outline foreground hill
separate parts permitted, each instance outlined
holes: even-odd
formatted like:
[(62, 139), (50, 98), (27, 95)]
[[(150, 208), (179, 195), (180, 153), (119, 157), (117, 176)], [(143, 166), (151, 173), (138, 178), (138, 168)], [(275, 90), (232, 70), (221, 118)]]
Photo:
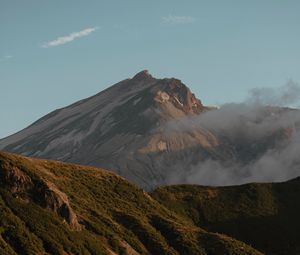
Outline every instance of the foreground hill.
[(131, 184), (122, 178), (110, 172), (100, 169), (52, 161), (29, 158), (7, 153), (0, 152), (0, 254), (59, 254), (63, 255), (72, 254), (126, 254), (130, 255), (145, 254), (173, 254), (222, 255), (227, 254), (238, 255), (246, 254), (257, 255), (261, 253), (242, 242), (222, 234), (217, 234), (205, 231), (163, 206), (142, 190)]
[(210, 231), (219, 232), (224, 233), (237, 238), (268, 254), (287, 254), (292, 255), (300, 254), (300, 240), (299, 236), (300, 228), (300, 222), (299, 218), (300, 212), (300, 178), (295, 179), (284, 183), (264, 184), (250, 184), (238, 186), (226, 187), (208, 187), (192, 185), (183, 185), (164, 187), (158, 189), (151, 194), (155, 199), (164, 205), (169, 209), (188, 219), (196, 225)]
[(158, 186), (177, 183), (196, 183), (206, 185), (219, 185), (238, 184), (256, 181), (271, 181), (286, 180), (300, 175), (298, 165), (299, 151), (297, 139), (294, 139), (295, 128), (294, 120), (300, 120), (300, 113), (286, 109), (273, 107), (249, 108), (240, 105), (219, 109), (206, 107), (195, 96), (185, 84), (174, 78), (156, 79), (146, 71), (142, 71), (132, 78), (124, 80), (93, 96), (52, 112), (18, 133), (0, 140), (0, 149), (24, 155), (95, 166), (110, 169), (146, 190), (150, 190)]

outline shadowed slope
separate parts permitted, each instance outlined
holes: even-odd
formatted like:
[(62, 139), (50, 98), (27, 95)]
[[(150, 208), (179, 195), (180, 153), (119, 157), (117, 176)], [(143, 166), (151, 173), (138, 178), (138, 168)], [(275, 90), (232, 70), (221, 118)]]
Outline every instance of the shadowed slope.
[(170, 209), (185, 217), (198, 226), (210, 231), (215, 231), (227, 234), (250, 244), (254, 247), (269, 254), (300, 254), (300, 243), (299, 239), (300, 223), (299, 219), (300, 207), (299, 197), (300, 195), (300, 178), (298, 178), (287, 182), (270, 184), (250, 184), (238, 186), (224, 187), (209, 187), (193, 185), (177, 185), (159, 188), (151, 194), (155, 199)]

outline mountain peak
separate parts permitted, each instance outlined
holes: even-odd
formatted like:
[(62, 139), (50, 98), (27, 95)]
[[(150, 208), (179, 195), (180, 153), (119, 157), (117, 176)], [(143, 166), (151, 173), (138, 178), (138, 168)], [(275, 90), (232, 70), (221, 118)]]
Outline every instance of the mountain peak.
[[(7, 138), (0, 140), (0, 149), (17, 152), (29, 156), (41, 157), (98, 166), (114, 169), (123, 176), (145, 188), (149, 189), (164, 182), (161, 172), (162, 166), (155, 165), (152, 159), (148, 160), (148, 155), (141, 150), (153, 152), (165, 150), (166, 141), (159, 137), (164, 137), (163, 129), (165, 124), (172, 120), (177, 120), (192, 115), (197, 115), (204, 111), (205, 107), (182, 81), (172, 78), (157, 79), (151, 76), (147, 70), (143, 70), (130, 79), (124, 80), (89, 98), (81, 100), (68, 106), (48, 114), (24, 130)], [(148, 165), (146, 167), (138, 163), (146, 160)], [(143, 167), (143, 178), (137, 171)], [(191, 138), (197, 145), (199, 138)], [(137, 164), (132, 160), (136, 157), (140, 160)], [(155, 142), (149, 142), (156, 133)], [(187, 137), (186, 144), (191, 143)], [(175, 145), (183, 143), (181, 141)], [(172, 169), (172, 165), (168, 169)]]
[(139, 80), (137, 81), (149, 79), (154, 79), (154, 77), (150, 74), (148, 70), (143, 70), (141, 71), (135, 75), (132, 79), (135, 80)]

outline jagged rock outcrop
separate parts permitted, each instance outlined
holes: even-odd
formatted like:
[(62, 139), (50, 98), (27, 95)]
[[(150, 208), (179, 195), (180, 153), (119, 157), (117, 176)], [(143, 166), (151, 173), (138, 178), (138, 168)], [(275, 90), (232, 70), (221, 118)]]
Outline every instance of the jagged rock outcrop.
[(17, 167), (15, 166), (5, 166), (1, 165), (0, 168), (0, 178), (1, 184), (8, 188), (13, 194), (21, 193), (32, 188), (33, 184), (30, 177), (27, 175)]
[(157, 102), (162, 103), (160, 104), (168, 103), (174, 106), (178, 109), (182, 111), (186, 114), (198, 114), (204, 111), (205, 107), (204, 107), (199, 99), (197, 99), (193, 93), (191, 93), (190, 89), (183, 84), (182, 84), (180, 80), (174, 79), (169, 79), (167, 85), (163, 91), (159, 90), (154, 98)]
[(50, 210), (54, 212), (65, 220), (70, 226), (73, 230), (81, 230), (81, 225), (79, 224), (77, 216), (71, 207), (69, 201), (68, 196), (57, 188), (54, 184), (50, 182), (45, 180), (42, 180), (35, 186), (34, 191), (38, 197), (38, 199), (43, 207)]
[(18, 198), (28, 203), (31, 202), (36, 202), (41, 206), (55, 213), (66, 221), (73, 230), (81, 230), (81, 226), (78, 221), (77, 216), (71, 207), (67, 195), (58, 189), (54, 184), (49, 181), (42, 179), (44, 178), (31, 177), (23, 170), (17, 166), (1, 162), (0, 163), (0, 181), (1, 185), (10, 191), (14, 197)]

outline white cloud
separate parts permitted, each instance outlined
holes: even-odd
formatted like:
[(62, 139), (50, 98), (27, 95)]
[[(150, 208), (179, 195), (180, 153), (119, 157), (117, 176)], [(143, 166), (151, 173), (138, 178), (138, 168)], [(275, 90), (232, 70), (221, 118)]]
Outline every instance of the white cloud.
[(162, 19), (164, 23), (169, 24), (175, 25), (178, 24), (185, 24), (194, 23), (196, 19), (194, 17), (190, 16), (179, 16), (169, 15), (162, 18)]
[(57, 39), (47, 42), (45, 42), (42, 46), (43, 48), (47, 48), (62, 45), (68, 43), (78, 38), (82, 37), (87, 36), (98, 29), (100, 27), (95, 27), (91, 28), (87, 28), (78, 32), (73, 32), (70, 34), (65, 36), (59, 37)]

